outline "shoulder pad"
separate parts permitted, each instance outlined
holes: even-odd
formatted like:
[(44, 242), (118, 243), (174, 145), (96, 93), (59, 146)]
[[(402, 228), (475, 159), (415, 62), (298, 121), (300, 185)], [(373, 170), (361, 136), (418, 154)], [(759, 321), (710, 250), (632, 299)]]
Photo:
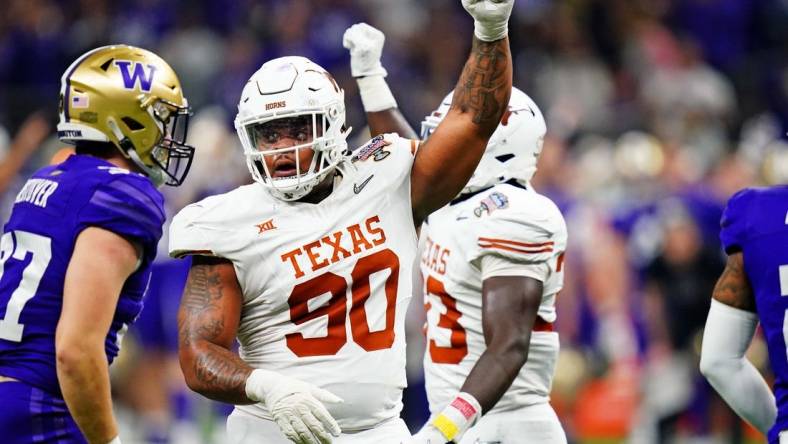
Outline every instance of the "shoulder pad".
[(474, 216), (479, 218), (475, 233), (475, 246), (472, 260), (487, 254), (497, 255), (519, 262), (539, 262), (547, 260), (557, 252), (565, 250), (567, 238), (565, 222), (559, 210), (551, 200), (537, 193), (524, 191), (511, 187), (504, 189), (497, 187), (490, 192), (483, 193), (477, 201), (479, 206), (474, 209)]
[(165, 214), (163, 206), (163, 197), (150, 181), (145, 178), (132, 175), (116, 175), (110, 181), (98, 183), (90, 198), (79, 213), (79, 225), (84, 226), (97, 226), (138, 241), (147, 249), (154, 249), (162, 233), (162, 226), (165, 220)]
[(720, 223), (721, 227), (720, 236), (721, 241), (726, 252), (730, 254), (741, 250), (747, 235), (748, 230), (747, 223), (748, 220), (747, 215), (750, 204), (756, 194), (754, 190), (747, 188), (735, 193), (729, 200), (724, 210)]

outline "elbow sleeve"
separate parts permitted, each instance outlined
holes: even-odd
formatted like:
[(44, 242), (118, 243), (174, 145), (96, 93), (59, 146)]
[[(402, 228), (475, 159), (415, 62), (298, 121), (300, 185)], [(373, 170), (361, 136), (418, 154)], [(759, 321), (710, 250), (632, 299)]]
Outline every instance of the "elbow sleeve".
[(746, 359), (745, 354), (754, 335), (759, 320), (756, 314), (729, 306), (712, 299), (703, 339), (700, 366), (701, 371), (715, 389), (737, 414), (765, 434), (774, 423), (777, 414), (775, 398), (766, 382), (754, 366)]
[(758, 325), (758, 319), (757, 314), (729, 306), (713, 299), (711, 305), (704, 332), (700, 366), (701, 372), (708, 377), (713, 377), (719, 373), (726, 373), (726, 369), (735, 368), (743, 360)]

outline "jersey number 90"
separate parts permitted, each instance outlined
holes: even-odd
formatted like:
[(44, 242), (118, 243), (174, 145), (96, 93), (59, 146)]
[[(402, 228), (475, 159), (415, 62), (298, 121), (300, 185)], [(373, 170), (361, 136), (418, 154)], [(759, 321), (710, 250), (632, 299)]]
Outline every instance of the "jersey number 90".
[[(348, 284), (346, 278), (329, 271), (294, 286), (288, 301), (291, 319), (294, 324), (299, 325), (322, 316), (328, 316), (328, 333), (325, 337), (307, 338), (301, 333), (290, 333), (285, 336), (288, 348), (299, 357), (335, 355), (347, 342), (346, 323), (349, 316), (353, 341), (367, 351), (389, 349), (394, 343), (395, 337), (394, 324), (398, 284), (399, 262), (397, 255), (389, 249), (385, 249), (358, 260), (351, 273), (351, 309), (347, 317), (347, 290)], [(371, 294), (370, 275), (385, 270), (390, 271), (385, 283), (386, 312), (384, 329), (372, 332), (369, 327), (365, 305)], [(331, 296), (328, 302), (310, 312), (309, 301), (328, 292)]]

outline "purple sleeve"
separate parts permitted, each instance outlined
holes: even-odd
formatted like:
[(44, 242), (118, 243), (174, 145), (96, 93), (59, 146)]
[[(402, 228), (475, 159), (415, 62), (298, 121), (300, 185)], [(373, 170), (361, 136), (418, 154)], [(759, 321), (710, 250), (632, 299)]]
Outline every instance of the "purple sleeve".
[(725, 251), (729, 254), (741, 251), (747, 236), (747, 207), (748, 209), (751, 194), (750, 190), (746, 189), (740, 191), (732, 196), (728, 202), (721, 219), (721, 225), (720, 238)]
[(113, 180), (99, 185), (79, 214), (79, 222), (80, 230), (89, 226), (94, 226), (102, 228), (139, 243), (144, 248), (146, 256), (152, 259), (155, 254), (157, 244), (162, 234), (162, 225), (165, 219), (162, 196), (146, 179), (128, 175), (120, 175)]

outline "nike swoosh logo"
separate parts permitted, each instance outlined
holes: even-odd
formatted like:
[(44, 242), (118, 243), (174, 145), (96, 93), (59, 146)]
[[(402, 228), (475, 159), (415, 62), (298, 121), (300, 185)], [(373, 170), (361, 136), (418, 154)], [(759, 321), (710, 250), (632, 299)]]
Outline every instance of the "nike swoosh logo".
[(374, 176), (374, 175), (375, 174), (371, 175), (362, 182), (359, 184), (354, 184), (354, 192), (355, 194), (359, 194), (366, 186), (371, 180)]

